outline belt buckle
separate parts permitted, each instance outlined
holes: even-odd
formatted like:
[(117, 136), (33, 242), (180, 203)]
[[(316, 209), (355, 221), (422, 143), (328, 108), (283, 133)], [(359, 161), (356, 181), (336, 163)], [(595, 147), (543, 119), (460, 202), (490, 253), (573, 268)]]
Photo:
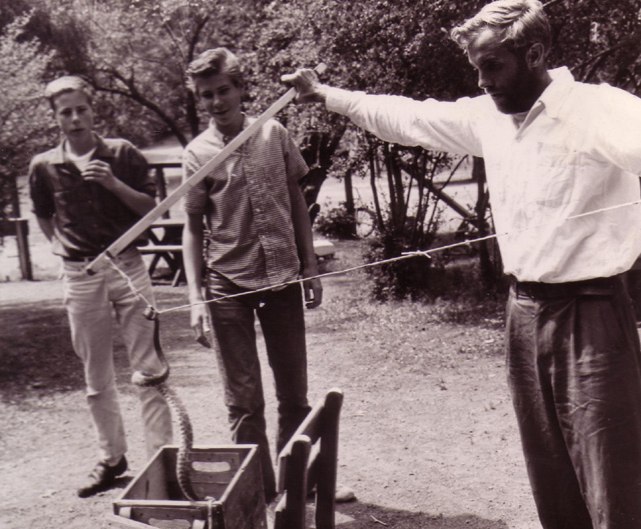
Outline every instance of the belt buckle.
[(537, 292), (536, 285), (530, 284), (524, 282), (514, 281), (514, 289), (517, 297), (523, 297), (534, 298), (539, 297), (540, 292)]

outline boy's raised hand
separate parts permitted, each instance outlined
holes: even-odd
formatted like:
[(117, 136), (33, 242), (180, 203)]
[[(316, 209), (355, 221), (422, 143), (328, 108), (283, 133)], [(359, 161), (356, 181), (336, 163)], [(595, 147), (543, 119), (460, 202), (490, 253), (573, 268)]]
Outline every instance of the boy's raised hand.
[(92, 181), (98, 183), (107, 189), (112, 189), (116, 183), (116, 179), (112, 172), (110, 165), (104, 161), (98, 160), (93, 160), (88, 163), (86, 167), (82, 172), (83, 178), (87, 181)]

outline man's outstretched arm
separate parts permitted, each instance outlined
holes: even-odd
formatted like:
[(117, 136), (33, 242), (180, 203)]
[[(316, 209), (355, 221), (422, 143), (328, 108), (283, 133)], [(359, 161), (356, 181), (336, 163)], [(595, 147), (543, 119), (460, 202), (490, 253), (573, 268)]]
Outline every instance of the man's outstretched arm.
[(444, 102), (431, 99), (421, 101), (402, 96), (386, 95), (371, 95), (364, 92), (345, 90), (321, 83), (316, 73), (310, 69), (299, 69), (292, 74), (282, 75), (281, 80), (295, 87), (299, 93), (297, 101), (304, 103), (321, 102), (329, 110), (346, 116), (357, 126), (372, 133), (384, 141), (409, 146), (419, 146), (426, 149), (443, 151), (460, 154), (482, 155), (481, 145), (475, 128), (475, 119), (489, 100), (464, 98), (454, 102)]

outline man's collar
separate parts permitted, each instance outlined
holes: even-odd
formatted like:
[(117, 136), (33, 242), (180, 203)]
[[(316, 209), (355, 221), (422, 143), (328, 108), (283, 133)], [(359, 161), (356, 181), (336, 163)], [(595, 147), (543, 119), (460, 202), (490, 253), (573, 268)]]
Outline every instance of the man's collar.
[(548, 71), (552, 80), (543, 92), (533, 107), (543, 103), (546, 113), (553, 118), (558, 116), (561, 107), (568, 95), (568, 86), (574, 82), (574, 77), (567, 67), (560, 67)]

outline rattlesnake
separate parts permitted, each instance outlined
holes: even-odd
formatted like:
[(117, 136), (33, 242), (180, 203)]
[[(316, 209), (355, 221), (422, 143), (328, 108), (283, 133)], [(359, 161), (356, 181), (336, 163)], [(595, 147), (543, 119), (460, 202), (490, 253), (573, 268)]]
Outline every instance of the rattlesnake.
[(145, 317), (154, 322), (154, 343), (157, 354), (163, 368), (160, 373), (152, 374), (141, 371), (134, 371), (131, 380), (133, 384), (142, 387), (154, 387), (163, 397), (177, 418), (180, 432), (180, 440), (176, 463), (176, 473), (178, 484), (185, 498), (191, 501), (199, 500), (193, 489), (189, 475), (190, 464), (189, 457), (193, 444), (193, 429), (186, 408), (176, 393), (166, 382), (170, 372), (170, 367), (164, 355), (160, 341), (158, 313), (153, 307), (148, 306), (144, 313)]

